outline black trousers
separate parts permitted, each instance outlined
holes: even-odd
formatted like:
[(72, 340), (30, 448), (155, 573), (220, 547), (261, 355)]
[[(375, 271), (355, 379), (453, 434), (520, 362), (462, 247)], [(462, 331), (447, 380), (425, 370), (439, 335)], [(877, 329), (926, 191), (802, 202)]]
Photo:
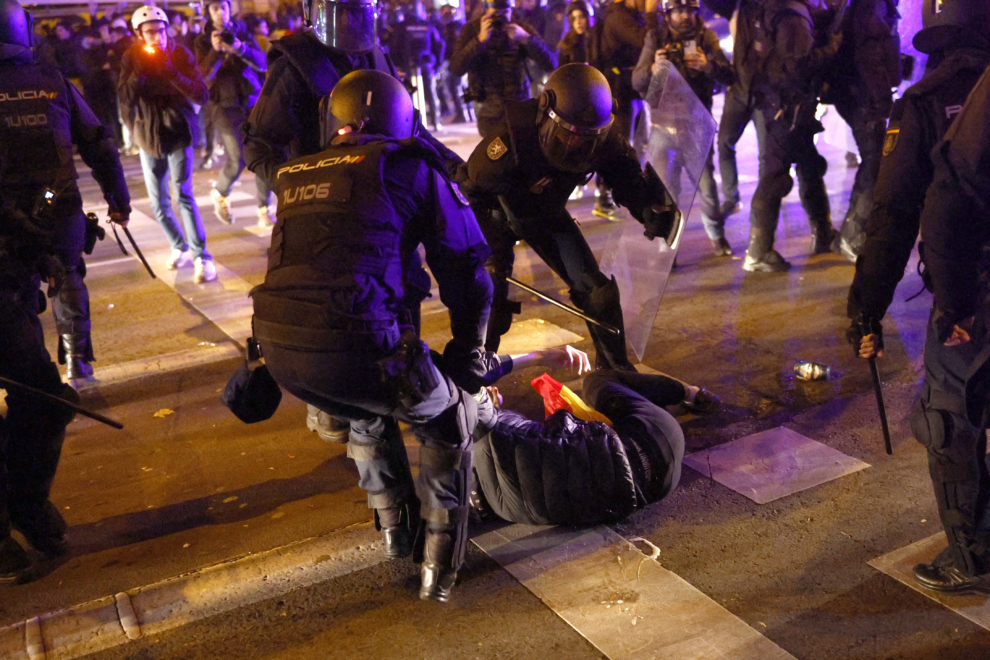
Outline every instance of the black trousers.
[(814, 117), (815, 105), (807, 104), (800, 108), (796, 118), (790, 112), (779, 118), (766, 117), (763, 111), (757, 110), (754, 115), (758, 133), (763, 135), (763, 145), (760, 151), (759, 181), (752, 201), (749, 255), (758, 259), (772, 249), (783, 197), (789, 193), (793, 185), (789, 170), (794, 163), (798, 178), (801, 202), (813, 231), (822, 236), (831, 229), (830, 205), (824, 178), (828, 162), (818, 153), (814, 143), (814, 135), (821, 130), (821, 125)]
[(842, 118), (851, 128), (861, 159), (850, 196), (849, 207), (843, 222), (841, 233), (851, 251), (858, 255), (862, 248), (866, 237), (866, 224), (872, 210), (873, 202), (873, 188), (878, 178), (886, 129), (886, 114), (851, 94), (844, 94), (835, 101), (835, 108)]
[[(555, 214), (536, 218), (522, 218), (512, 215), (503, 207), (498, 209), (475, 209), (479, 224), (492, 251), (486, 266), (492, 278), (494, 290), (486, 343), (486, 350), (497, 351), (501, 336), (510, 329), (513, 313), (518, 313), (519, 305), (509, 302), (507, 277), (511, 276), (514, 262), (514, 246), (517, 240), (524, 240), (540, 257), (570, 288), (570, 297), (575, 306), (593, 318), (622, 329), (623, 323), (621, 306), (616, 283), (603, 275), (587, 242), (574, 220), (564, 208)], [(619, 335), (609, 333), (589, 322), (588, 328), (596, 349), (596, 362), (599, 366), (612, 368), (631, 367), (626, 351), (624, 332)]]
[[(979, 340), (953, 347), (946, 347), (938, 339), (934, 324), (930, 319), (925, 349), (925, 383), (922, 395), (911, 414), (910, 421), (914, 437), (925, 446), (928, 453), (929, 468), (941, 520), (950, 544), (944, 557), (969, 576), (990, 572), (990, 482), (986, 461), (986, 429), (975, 426), (967, 415), (965, 397), (966, 387), (977, 385), (968, 381), (983, 347)], [(986, 390), (986, 383), (981, 383), (979, 389)]]
[[(262, 325), (256, 325), (268, 369), (280, 386), (302, 400), (339, 419), (349, 420), (351, 426), (348, 453), (357, 466), (360, 487), (367, 492), (369, 508), (382, 509), (409, 502), (413, 494), (413, 481), (397, 421), (408, 423), (423, 446), (420, 472), (415, 489), (421, 503), (423, 519), (439, 527), (454, 526), (462, 510), (466, 515), (467, 498), (470, 491), (470, 452), (477, 415), (477, 405), (472, 397), (457, 388), (453, 382), (433, 367), (438, 386), (421, 401), (415, 403), (401, 399), (385, 381), (379, 361), (390, 354), (398, 342), (398, 331), (394, 325), (378, 331), (364, 333), (337, 331), (331, 343), (333, 350), (317, 350), (294, 347), (266, 339)], [(458, 460), (438, 461), (431, 468), (424, 457), (431, 454), (457, 455)]]
[[(224, 148), (226, 158), (224, 166), (218, 178), (216, 186), (221, 195), (225, 196), (229, 195), (233, 185), (245, 168), (245, 163), (243, 151), (243, 137), (242, 128), (249, 114), (249, 109), (238, 107), (225, 107), (211, 106), (209, 111), (216, 138), (220, 140)], [(257, 207), (267, 206), (269, 202), (269, 192), (267, 186), (260, 177), (255, 177)]]
[[(8, 413), (0, 422), (0, 539), (8, 535), (10, 515), (20, 519), (30, 519), (33, 513), (46, 505), (58, 465), (66, 427), (73, 415), (33, 397), (9, 388), (6, 400)], [(65, 388), (46, 348), (39, 318), (39, 279), (21, 276), (10, 277), (0, 274), (0, 338), (0, 375), (56, 396), (65, 396)]]

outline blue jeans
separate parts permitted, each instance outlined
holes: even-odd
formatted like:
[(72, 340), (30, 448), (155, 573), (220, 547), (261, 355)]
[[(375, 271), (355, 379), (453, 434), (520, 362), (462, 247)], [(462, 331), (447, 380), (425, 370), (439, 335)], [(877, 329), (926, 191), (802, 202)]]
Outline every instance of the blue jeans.
[[(206, 237), (201, 215), (193, 195), (192, 179), (193, 153), (191, 146), (183, 149), (178, 149), (162, 157), (153, 157), (141, 149), (140, 156), (146, 187), (155, 217), (165, 233), (172, 248), (185, 251), (191, 248), (194, 258), (213, 259), (206, 250)], [(184, 235), (172, 209), (170, 191), (166, 176), (169, 172), (173, 189), (178, 190), (180, 212), (185, 231)]]

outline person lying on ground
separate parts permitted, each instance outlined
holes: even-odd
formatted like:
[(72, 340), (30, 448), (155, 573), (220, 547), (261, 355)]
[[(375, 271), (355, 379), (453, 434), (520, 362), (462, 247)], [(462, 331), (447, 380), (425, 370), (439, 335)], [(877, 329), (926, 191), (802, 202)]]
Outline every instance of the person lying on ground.
[(711, 413), (720, 407), (720, 398), (704, 388), (689, 385), (668, 376), (617, 370), (591, 370), (586, 353), (566, 346), (512, 357), (510, 365), (501, 357), (498, 369), (503, 372), (535, 365), (568, 370), (579, 375), (588, 372), (583, 385), (583, 400), (611, 421), (611, 426), (599, 421), (582, 421), (566, 410), (559, 410), (544, 421), (534, 421), (517, 412), (500, 408), (503, 399), (495, 386), (481, 390), (478, 428), (473, 453), (475, 477), (470, 504), (484, 519), (492, 515), (511, 522), (536, 525), (592, 525), (618, 520), (668, 495), (679, 481), (684, 450), (684, 435), (676, 419), (663, 407), (679, 405), (692, 412)]

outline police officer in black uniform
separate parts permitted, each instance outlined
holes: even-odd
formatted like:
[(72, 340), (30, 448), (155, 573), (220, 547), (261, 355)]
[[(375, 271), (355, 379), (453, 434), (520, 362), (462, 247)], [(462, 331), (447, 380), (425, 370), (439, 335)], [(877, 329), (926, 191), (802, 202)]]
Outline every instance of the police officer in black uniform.
[[(371, 0), (310, 0), (308, 18), (313, 28), (274, 41), (268, 55), (268, 74), (259, 98), (245, 126), (244, 155), (249, 169), (264, 180), (272, 190), (277, 171), (288, 158), (297, 158), (319, 152), (326, 145), (321, 130), (320, 100), (331, 93), (339, 79), (351, 71), (363, 69), (383, 71), (397, 77), (395, 66), (379, 45), (376, 27), (377, 7)], [(347, 426), (308, 405), (307, 426), (327, 442), (347, 442)], [(418, 324), (418, 304), (430, 292), (429, 278), (415, 259), (410, 264), (408, 293), (410, 310)], [(463, 161), (426, 131), (419, 133), (443, 156), (450, 170)]]
[[(570, 286), (571, 300), (589, 316), (621, 329), (623, 324), (617, 283), (603, 275), (588, 244), (565, 207), (569, 194), (597, 171), (612, 189), (617, 202), (627, 207), (636, 219), (645, 225), (647, 237), (666, 236), (673, 225), (677, 209), (662, 206), (666, 191), (658, 178), (651, 185), (623, 134), (616, 129), (611, 90), (602, 73), (587, 64), (573, 63), (559, 68), (549, 77), (540, 98), (518, 103), (505, 102), (506, 121), (498, 134), (482, 141), (458, 172), (457, 181), (470, 200), (493, 253), (489, 266), (495, 289), (486, 349), (496, 352), (501, 335), (507, 332), (520, 305), (509, 302), (506, 278), (512, 274), (515, 241), (522, 239)], [(633, 369), (627, 357), (624, 334), (609, 334), (593, 323), (588, 326), (596, 348), (596, 368)]]
[[(358, 71), (341, 78), (329, 102), (339, 129), (328, 150), (284, 164), (275, 175), (279, 206), (265, 283), (254, 290), (255, 331), (271, 374), (282, 387), (322, 410), (352, 423), (348, 455), (354, 459), (390, 556), (406, 556), (417, 528), (418, 510), (401, 435), (385, 430), (399, 419), (410, 424), (423, 446), (417, 487), (425, 533), (422, 549), (422, 598), (446, 602), (465, 553), (472, 436), (477, 419), (477, 402), (448, 375), (478, 391), (488, 370), (482, 352), (491, 297), (491, 281), (483, 266), (489, 251), (472, 212), (445, 174), (443, 159), (423, 140), (415, 138), (417, 115), (402, 84), (384, 72)], [(421, 243), (450, 314), (452, 339), (445, 349), (445, 372), (439, 371), (412, 323), (404, 299), (408, 259)]]
[(841, 44), (841, 33), (827, 35), (826, 44), (816, 44), (816, 31), (811, 7), (807, 0), (763, 0), (761, 26), (753, 41), (753, 47), (758, 52), (767, 54), (760, 71), (751, 82), (758, 134), (763, 135), (760, 153), (759, 181), (752, 200), (750, 238), (743, 267), (748, 272), (779, 272), (788, 270), (791, 266), (773, 247), (783, 197), (792, 189), (793, 181), (789, 173), (792, 163), (804, 185), (800, 187), (801, 202), (812, 228), (811, 255), (829, 252), (836, 232), (832, 226), (829, 200), (824, 180), (828, 162), (815, 150), (814, 135), (823, 128), (815, 117), (819, 90), (816, 83)]
[[(125, 224), (130, 211), (129, 198), (114, 143), (77, 91), (55, 67), (35, 62), (31, 50), (31, 18), (15, 0), (0, 0), (0, 141), (0, 355), (1, 375), (67, 400), (79, 401), (70, 387), (64, 386), (45, 346), (38, 316), (43, 299), (38, 286), (43, 275), (48, 280), (50, 296), (60, 287), (79, 285), (83, 271), (80, 256), (86, 233), (72, 152), (73, 142), (104, 191), (114, 220)], [(65, 553), (65, 521), (48, 499), (70, 415), (13, 390), (7, 394), (7, 416), (0, 423), (0, 529), (0, 580), (17, 579), (30, 564), (22, 548), (9, 536), (11, 526), (22, 533), (33, 548), (51, 556)], [(62, 332), (89, 330), (70, 323), (83, 317), (56, 316)]]
[(874, 205), (872, 193), (879, 170), (886, 123), (892, 104), (892, 89), (901, 83), (900, 41), (897, 30), (898, 15), (895, 0), (851, 0), (842, 23), (843, 40), (827, 79), (827, 91), (823, 102), (832, 104), (851, 129), (861, 158), (850, 197), (849, 207), (841, 227), (840, 236), (833, 244), (832, 249), (854, 262), (865, 240), (866, 222)]
[[(5, 47), (2, 62), (6, 73), (0, 79), (0, 93), (8, 100), (0, 108), (5, 146), (15, 160), (9, 165), (11, 177), (6, 183), (11, 201), (20, 208), (30, 210), (38, 193), (49, 187), (56, 193), (56, 206), (52, 211), (59, 224), (57, 249), (66, 271), (65, 282), (52, 302), (59, 337), (59, 361), (67, 364), (67, 378), (74, 379), (91, 377), (93, 354), (88, 290), (84, 284), (85, 266), (82, 256), (84, 249), (91, 250), (95, 235), (86, 235), (99, 227), (88, 227), (75, 181), (77, 176), (72, 160), (72, 143), (76, 143), (102, 189), (112, 215), (119, 221), (125, 221), (130, 212), (129, 197), (116, 150), (100, 122), (70, 84), (60, 74), (36, 61), (24, 49), (30, 46), (11, 41)], [(8, 12), (18, 13), (17, 4), (8, 3)], [(49, 90), (57, 90), (53, 98), (41, 94)], [(45, 159), (39, 158), (39, 150), (44, 152)]]
[(443, 61), (446, 45), (437, 27), (427, 20), (426, 8), (422, 0), (414, 0), (405, 14), (404, 20), (396, 26), (394, 39), (395, 47), (391, 50), (396, 56), (406, 76), (407, 84), (411, 83), (414, 87), (421, 84), (426, 107), (419, 110), (425, 115), (429, 125), (435, 129), (439, 127), (438, 99), (437, 95), (436, 70)]
[(969, 428), (957, 439), (954, 435), (937, 453), (941, 473), (964, 474), (969, 478), (946, 494), (956, 495), (957, 510), (963, 515), (964, 533), (953, 532), (950, 548), (954, 561), (915, 566), (915, 578), (925, 586), (946, 592), (990, 587), (990, 478), (986, 463), (986, 433), (990, 419), (990, 336), (990, 170), (990, 141), (986, 132), (990, 122), (990, 67), (969, 96), (963, 109), (933, 153), (934, 177), (926, 196), (920, 227), (925, 240), (925, 262), (934, 293), (932, 318), (939, 344), (934, 350), (943, 364), (960, 365), (968, 361), (963, 387)]
[[(867, 225), (867, 235), (849, 294), (847, 313), (853, 322), (848, 335), (859, 357), (882, 356), (882, 329), (879, 323), (891, 302), (917, 237), (926, 192), (935, 175), (931, 152), (947, 130), (990, 61), (990, 6), (982, 0), (926, 0), (922, 8), (924, 28), (914, 36), (915, 48), (930, 55), (927, 74), (894, 103), (885, 138), (879, 176), (874, 191), (874, 206)], [(920, 565), (915, 572), (916, 579), (927, 588), (949, 590), (972, 587), (972, 577), (987, 572), (989, 522), (986, 518), (987, 475), (980, 451), (985, 451), (985, 435), (967, 418), (965, 400), (967, 373), (973, 365), (977, 348), (975, 342), (945, 347), (946, 317), (937, 310), (949, 300), (949, 295), (936, 296), (936, 305), (928, 329), (925, 351), (925, 386), (910, 418), (913, 435), (928, 449), (929, 466), (941, 519), (950, 545), (931, 565)], [(922, 250), (923, 261), (928, 262), (927, 250)]]

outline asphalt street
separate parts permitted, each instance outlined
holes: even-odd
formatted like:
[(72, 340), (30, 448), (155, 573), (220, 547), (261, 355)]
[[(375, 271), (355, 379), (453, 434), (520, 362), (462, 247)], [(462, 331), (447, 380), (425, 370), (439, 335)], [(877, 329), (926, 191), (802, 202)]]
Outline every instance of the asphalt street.
[[(623, 539), (642, 538), (656, 547), (658, 563), (795, 659), (990, 659), (990, 634), (985, 628), (870, 566), (868, 562), (940, 532), (924, 449), (912, 439), (906, 417), (920, 390), (921, 359), (930, 294), (907, 300), (922, 287), (912, 258), (885, 323), (886, 357), (880, 362), (895, 454), (884, 454), (870, 373), (844, 340), (846, 295), (855, 268), (839, 255), (807, 256), (810, 231), (795, 189), (785, 200), (776, 247), (795, 267), (786, 274), (745, 274), (740, 260), (714, 257), (697, 215), (688, 226), (642, 364), (718, 393), (724, 406), (712, 416), (679, 413), (690, 454), (783, 426), (870, 466), (762, 505), (689, 467), (672, 495), (613, 528)], [(70, 556), (42, 569), (34, 582), (0, 591), (0, 627), (304, 540), (365, 524), (371, 518), (343, 445), (326, 444), (305, 428), (305, 405), (287, 394), (274, 418), (251, 426), (240, 423), (219, 403), (219, 393), (241, 359), (222, 319), (200, 311), (196, 292), (149, 278), (137, 260), (123, 258), (111, 236), (88, 259), (97, 378), (139, 364), (144, 376), (105, 378), (82, 391), (84, 404), (126, 424), (116, 432), (80, 417), (71, 424), (52, 498), (69, 522)], [(473, 545), (453, 599), (447, 607), (418, 601), (416, 568), (411, 561), (384, 562), (100, 651), (92, 658), (608, 658), (589, 631), (569, 622), (562, 602), (542, 597)], [(212, 255), (243, 286), (262, 283), (270, 233), (254, 230), (253, 176), (247, 173), (234, 189), (237, 224), (221, 225), (207, 200), (216, 170), (194, 176)], [(729, 219), (727, 237), (740, 258), (748, 235), (748, 202), (756, 183), (756, 149), (751, 129), (739, 149), (744, 209)], [(519, 321), (541, 321), (580, 335), (577, 347), (592, 352), (587, 329), (577, 318), (517, 290), (512, 296), (523, 303)], [(822, 143), (835, 225), (840, 225), (854, 177), (843, 151)], [(516, 278), (566, 301), (566, 286), (524, 245), (517, 246)], [(569, 206), (597, 255), (621, 225), (593, 217), (591, 187)], [(543, 404), (528, 382), (543, 371), (533, 368), (509, 375), (499, 386), (509, 407), (541, 416)], [(447, 317), (435, 292), (423, 307), (424, 340), (438, 348), (450, 337)], [(136, 210), (151, 216), (138, 158), (123, 159)], [(465, 156), (478, 140), (470, 126), (444, 130), (440, 137)], [(803, 359), (830, 365), (828, 381), (796, 380), (792, 366)], [(100, 209), (101, 197), (85, 166), (79, 166), (86, 204)], [(753, 657), (701, 652), (665, 655), (632, 649), (622, 657)], [(167, 249), (163, 234), (143, 232), (146, 253)], [(51, 312), (43, 316), (50, 352), (56, 353)], [(200, 286), (205, 294), (233, 285), (221, 281)], [(407, 443), (414, 466), (419, 455), (411, 437)], [(518, 341), (540, 341), (537, 330)], [(985, 609), (982, 599), (965, 606)]]

